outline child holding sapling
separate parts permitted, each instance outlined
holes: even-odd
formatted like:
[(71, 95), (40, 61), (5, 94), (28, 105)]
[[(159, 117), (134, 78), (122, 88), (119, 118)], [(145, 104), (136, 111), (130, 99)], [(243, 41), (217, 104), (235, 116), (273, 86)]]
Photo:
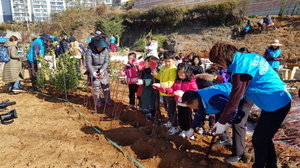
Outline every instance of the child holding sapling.
[[(194, 76), (190, 67), (190, 66), (183, 63), (179, 63), (177, 69), (177, 78), (175, 82), (172, 87), (168, 88), (165, 89), (165, 93), (169, 94), (173, 94), (175, 95), (175, 99), (177, 103), (178, 115), (179, 126), (180, 126), (182, 132), (178, 135), (184, 137), (186, 137), (187, 132), (191, 126), (192, 120), (192, 112), (190, 108), (185, 105), (187, 104), (182, 103), (181, 98), (184, 92), (188, 91), (189, 90), (194, 90), (194, 91), (198, 89), (195, 80)], [(192, 140), (195, 137), (191, 137)]]
[(174, 83), (176, 79), (177, 75), (177, 67), (174, 65), (175, 53), (174, 51), (167, 51), (163, 53), (164, 64), (158, 73), (156, 70), (152, 71), (152, 75), (157, 79), (160, 80), (160, 84), (153, 84), (152, 86), (156, 89), (160, 91), (160, 95), (164, 98), (163, 99), (164, 106), (168, 114), (169, 120), (168, 122), (164, 124), (167, 128), (171, 127), (168, 132), (170, 135), (174, 135), (176, 133), (180, 131), (177, 127), (178, 123), (177, 124), (176, 107), (176, 102), (174, 98), (174, 95), (172, 94), (165, 93), (165, 89), (171, 87)]

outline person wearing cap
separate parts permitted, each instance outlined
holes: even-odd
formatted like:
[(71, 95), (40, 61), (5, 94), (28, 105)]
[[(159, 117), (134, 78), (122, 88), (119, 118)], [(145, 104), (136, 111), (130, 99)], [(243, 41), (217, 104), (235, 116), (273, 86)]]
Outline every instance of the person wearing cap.
[(110, 60), (107, 48), (108, 48), (108, 44), (106, 40), (106, 39), (101, 36), (96, 36), (98, 37), (94, 37), (93, 42), (89, 44), (89, 48), (86, 53), (86, 65), (89, 72), (92, 83), (92, 86), (94, 90), (94, 97), (96, 101), (95, 103), (99, 109), (103, 109), (103, 107), (100, 96), (100, 85), (102, 89), (103, 90), (105, 103), (109, 106), (112, 106), (110, 95), (109, 79), (110, 75), (108, 72), (108, 68)]
[[(198, 86), (199, 90), (195, 91), (188, 91), (183, 94), (182, 100), (186, 105), (192, 109), (195, 109), (195, 116), (192, 125), (187, 134), (188, 139), (192, 136), (196, 127), (202, 122), (204, 122), (206, 113), (211, 115), (215, 115), (217, 121), (222, 113), (230, 96), (230, 93), (232, 89), (231, 83), (213, 84), (212, 80), (208, 80), (207, 74), (203, 74), (198, 74), (196, 77), (196, 82)], [(220, 133), (218, 141), (213, 144), (216, 146), (232, 146), (232, 155), (225, 158), (225, 161), (231, 163), (237, 163), (242, 157), (244, 153), (245, 143), (246, 129), (245, 127), (250, 110), (253, 105), (252, 101), (246, 98), (242, 98), (239, 102), (239, 106), (234, 111), (231, 117), (226, 121), (232, 124), (233, 134), (233, 141), (227, 131)], [(210, 134), (212, 129), (209, 130)], [(211, 124), (209, 128), (212, 128)]]
[(153, 56), (158, 58), (158, 55), (157, 51), (158, 47), (158, 43), (153, 40), (151, 36), (147, 36), (146, 39), (146, 47), (145, 45), (146, 52), (146, 56)]
[(284, 59), (283, 58), (281, 54), (281, 49), (278, 48), (283, 45), (281, 44), (280, 43), (278, 39), (276, 39), (272, 41), (269, 48), (265, 50), (264, 56), (272, 68), (276, 71), (278, 71), (280, 65), (280, 61)]
[(47, 33), (43, 33), (45, 34), (41, 34), (39, 38), (35, 39), (32, 43), (28, 52), (27, 59), (29, 67), (29, 71), (30, 79), (32, 83), (34, 90), (35, 90), (39, 89), (36, 87), (36, 73), (38, 69), (37, 62), (36, 58), (41, 56), (42, 58), (45, 56), (45, 52), (48, 46), (50, 46), (51, 42), (51, 35)]
[(277, 74), (266, 60), (265, 58), (256, 53), (244, 53), (238, 52), (238, 50), (235, 46), (225, 43), (219, 42), (214, 45), (210, 51), (209, 56), (210, 61), (219, 65), (231, 73), (232, 90), (228, 101), (224, 110), (220, 118), (214, 127), (216, 128), (216, 133), (221, 133), (228, 129), (229, 127), (227, 123), (233, 112), (238, 107), (239, 100), (243, 95), (253, 101), (255, 105), (262, 109), (261, 114), (252, 137), (252, 143), (254, 148), (255, 162), (252, 166), (254, 168), (277, 167), (277, 162), (276, 153), (272, 139), (278, 130), (289, 111), (291, 106), (291, 94), (287, 91), (285, 83), (281, 80)]
[(99, 36), (103, 33), (100, 31), (96, 31), (94, 35), (95, 36)]

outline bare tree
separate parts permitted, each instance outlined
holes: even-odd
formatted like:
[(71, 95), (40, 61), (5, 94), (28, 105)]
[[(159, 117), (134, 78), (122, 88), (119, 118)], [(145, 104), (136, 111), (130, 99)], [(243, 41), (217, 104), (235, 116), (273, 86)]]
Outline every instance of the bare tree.
[(67, 7), (69, 8), (73, 8), (82, 9), (91, 7), (96, 5), (98, 0), (66, 0)]

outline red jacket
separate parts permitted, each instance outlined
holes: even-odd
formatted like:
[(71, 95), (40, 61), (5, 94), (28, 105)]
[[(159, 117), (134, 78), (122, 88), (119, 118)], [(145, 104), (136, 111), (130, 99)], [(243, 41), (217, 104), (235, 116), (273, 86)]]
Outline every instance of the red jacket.
[[(172, 86), (171, 88), (167, 88), (166, 90), (167, 94), (172, 94), (176, 91), (179, 90), (183, 90), (181, 91), (185, 92), (189, 90), (194, 90), (194, 91), (198, 90), (197, 86), (196, 81), (195, 79), (192, 80), (188, 82), (189, 81), (175, 81), (175, 82)], [(178, 96), (175, 96), (175, 101), (179, 102), (178, 101)]]

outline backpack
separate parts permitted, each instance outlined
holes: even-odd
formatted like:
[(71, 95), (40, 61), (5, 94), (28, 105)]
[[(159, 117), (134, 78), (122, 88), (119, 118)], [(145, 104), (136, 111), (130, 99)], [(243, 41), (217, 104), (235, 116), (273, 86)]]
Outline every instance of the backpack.
[(1, 48), (0, 49), (0, 62), (9, 62), (11, 59), (9, 55), (7, 47), (3, 47)]

